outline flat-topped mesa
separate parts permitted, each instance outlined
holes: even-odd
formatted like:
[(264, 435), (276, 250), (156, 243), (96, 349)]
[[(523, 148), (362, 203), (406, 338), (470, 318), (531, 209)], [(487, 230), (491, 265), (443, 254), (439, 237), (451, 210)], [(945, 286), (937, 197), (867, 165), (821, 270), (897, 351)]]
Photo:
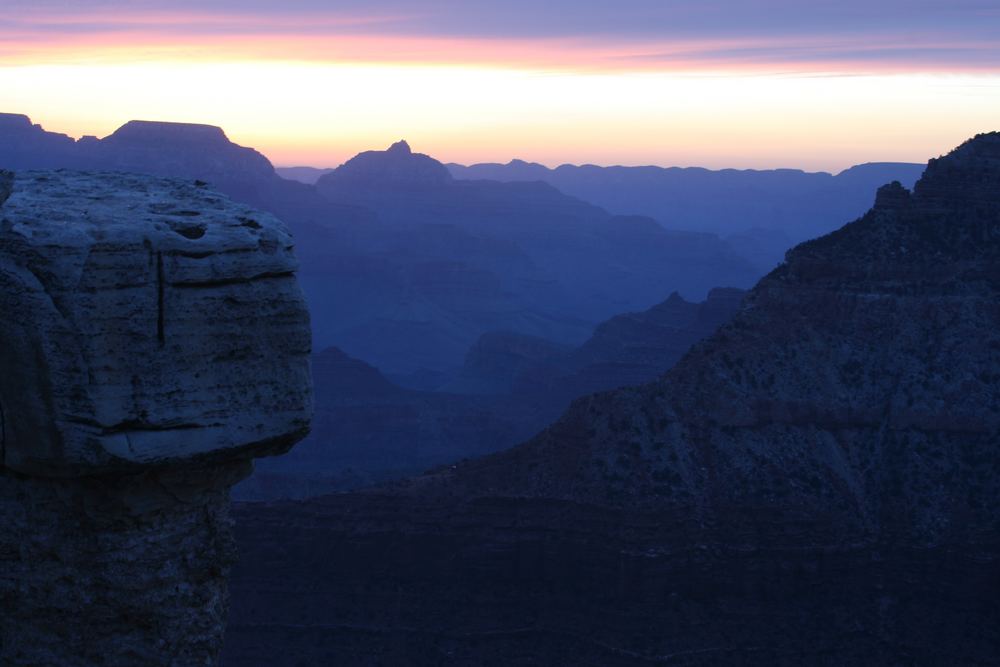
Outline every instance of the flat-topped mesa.
[(85, 164), (96, 165), (100, 168), (163, 175), (182, 175), (217, 183), (236, 180), (275, 178), (274, 167), (267, 158), (254, 149), (238, 145), (230, 140), (220, 127), (198, 124), (132, 120), (107, 137), (98, 141), (90, 140), (79, 144)]
[(282, 453), (308, 433), (312, 412), (309, 315), (297, 283), (291, 236), (276, 218), (231, 201), (196, 181), (113, 173), (59, 172), (0, 173), (0, 524), (5, 527), (0, 539), (0, 664), (9, 665), (57, 664), (61, 665), (212, 664), (218, 656), (227, 608), (227, 575), (234, 556), (229, 517), (229, 487), (250, 472), (253, 457)]
[(28, 131), (32, 129), (32, 124), (28, 116), (22, 114), (6, 113), (0, 113), (0, 132), (5, 131)]
[(204, 124), (133, 120), (120, 127), (106, 139), (118, 142), (136, 141), (145, 143), (150, 142), (179, 142), (205, 144), (229, 144), (229, 140), (221, 127)]

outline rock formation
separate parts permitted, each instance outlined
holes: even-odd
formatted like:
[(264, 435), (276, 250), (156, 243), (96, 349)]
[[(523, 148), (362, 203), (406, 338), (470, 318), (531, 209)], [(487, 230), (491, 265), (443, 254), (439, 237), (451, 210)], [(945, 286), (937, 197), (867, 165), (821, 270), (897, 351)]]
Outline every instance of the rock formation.
[[(442, 469), (397, 487), (285, 505), (241, 507), (238, 537), (250, 556), (234, 577), (234, 611), (227, 665), (243, 665), (271, 650), (279, 666), (322, 656), (339, 664), (595, 664), (610, 665), (993, 664), (1000, 650), (1000, 371), (1000, 132), (978, 137), (930, 164), (911, 194), (896, 183), (880, 191), (875, 209), (836, 232), (799, 246), (749, 293), (738, 316), (691, 350), (669, 373), (647, 385), (581, 399), (550, 429), (514, 450)], [(309, 580), (324, 582), (290, 604), (291, 592), (305, 591), (306, 562)], [(323, 626), (306, 625), (304, 618), (323, 618)]]
[(235, 554), (230, 533), (228, 488), (250, 472), (253, 457), (282, 453), (308, 433), (312, 410), (309, 316), (296, 281), (291, 237), (274, 217), (232, 202), (198, 182), (133, 175), (63, 172), (0, 174), (0, 519), (0, 663), (7, 665), (213, 665), (220, 649), (227, 608), (226, 576)]

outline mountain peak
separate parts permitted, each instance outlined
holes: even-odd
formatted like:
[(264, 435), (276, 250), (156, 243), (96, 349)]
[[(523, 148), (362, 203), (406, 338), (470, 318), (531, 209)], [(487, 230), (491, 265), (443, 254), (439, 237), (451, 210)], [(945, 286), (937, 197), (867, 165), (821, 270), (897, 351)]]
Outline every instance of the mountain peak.
[(389, 147), (386, 152), (389, 154), (408, 155), (412, 154), (411, 148), (406, 140), (400, 140)]
[(428, 155), (413, 152), (405, 139), (393, 144), (385, 151), (368, 151), (360, 153), (333, 171), (321, 177), (316, 183), (321, 189), (330, 193), (341, 185), (354, 189), (358, 188), (411, 187), (445, 183), (451, 181), (452, 177), (444, 165)]

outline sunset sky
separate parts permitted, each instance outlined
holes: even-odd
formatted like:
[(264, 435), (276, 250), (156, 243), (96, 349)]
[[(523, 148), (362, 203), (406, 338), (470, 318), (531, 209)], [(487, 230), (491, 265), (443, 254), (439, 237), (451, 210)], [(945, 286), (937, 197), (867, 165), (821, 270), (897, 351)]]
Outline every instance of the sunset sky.
[(440, 0), (436, 2), (295, 0), (101, 1), (5, 0), (0, 9), (0, 111), (25, 113), (51, 131), (104, 136), (129, 119), (201, 122), (223, 126), (234, 141), (256, 147), (280, 165), (334, 166), (360, 150), (383, 147), (400, 138), (446, 162), (506, 161), (515, 157), (556, 165), (562, 163), (696, 165), (712, 167), (795, 167), (836, 171), (855, 163), (878, 160), (923, 162), (978, 132), (1000, 129), (1000, 4), (995, 0), (814, 0), (810, 1), (584, 0)]

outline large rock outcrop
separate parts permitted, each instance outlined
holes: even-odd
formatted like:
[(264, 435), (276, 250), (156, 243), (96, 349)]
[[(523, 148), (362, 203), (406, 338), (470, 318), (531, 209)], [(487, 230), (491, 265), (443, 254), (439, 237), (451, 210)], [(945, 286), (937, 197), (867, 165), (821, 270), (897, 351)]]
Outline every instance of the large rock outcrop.
[(292, 504), (241, 507), (239, 539), (251, 555), (236, 575), (229, 665), (247, 664), (273, 649), (276, 664), (306, 663), (320, 655), (339, 664), (866, 665), (995, 664), (1000, 647), (1000, 287), (1000, 132), (978, 137), (930, 165), (912, 193), (896, 183), (882, 189), (871, 212), (838, 231), (799, 246), (751, 291), (734, 319), (692, 349), (669, 373), (647, 385), (580, 399), (555, 426), (514, 450), (438, 470), (398, 487)]
[(133, 175), (61, 172), (0, 173), (0, 520), (0, 663), (7, 665), (212, 665), (220, 649), (227, 604), (226, 577), (234, 555), (228, 515), (228, 487), (249, 473), (253, 457), (281, 453), (308, 433), (312, 411), (309, 317), (296, 280), (291, 237), (277, 219), (228, 200), (200, 182)]

